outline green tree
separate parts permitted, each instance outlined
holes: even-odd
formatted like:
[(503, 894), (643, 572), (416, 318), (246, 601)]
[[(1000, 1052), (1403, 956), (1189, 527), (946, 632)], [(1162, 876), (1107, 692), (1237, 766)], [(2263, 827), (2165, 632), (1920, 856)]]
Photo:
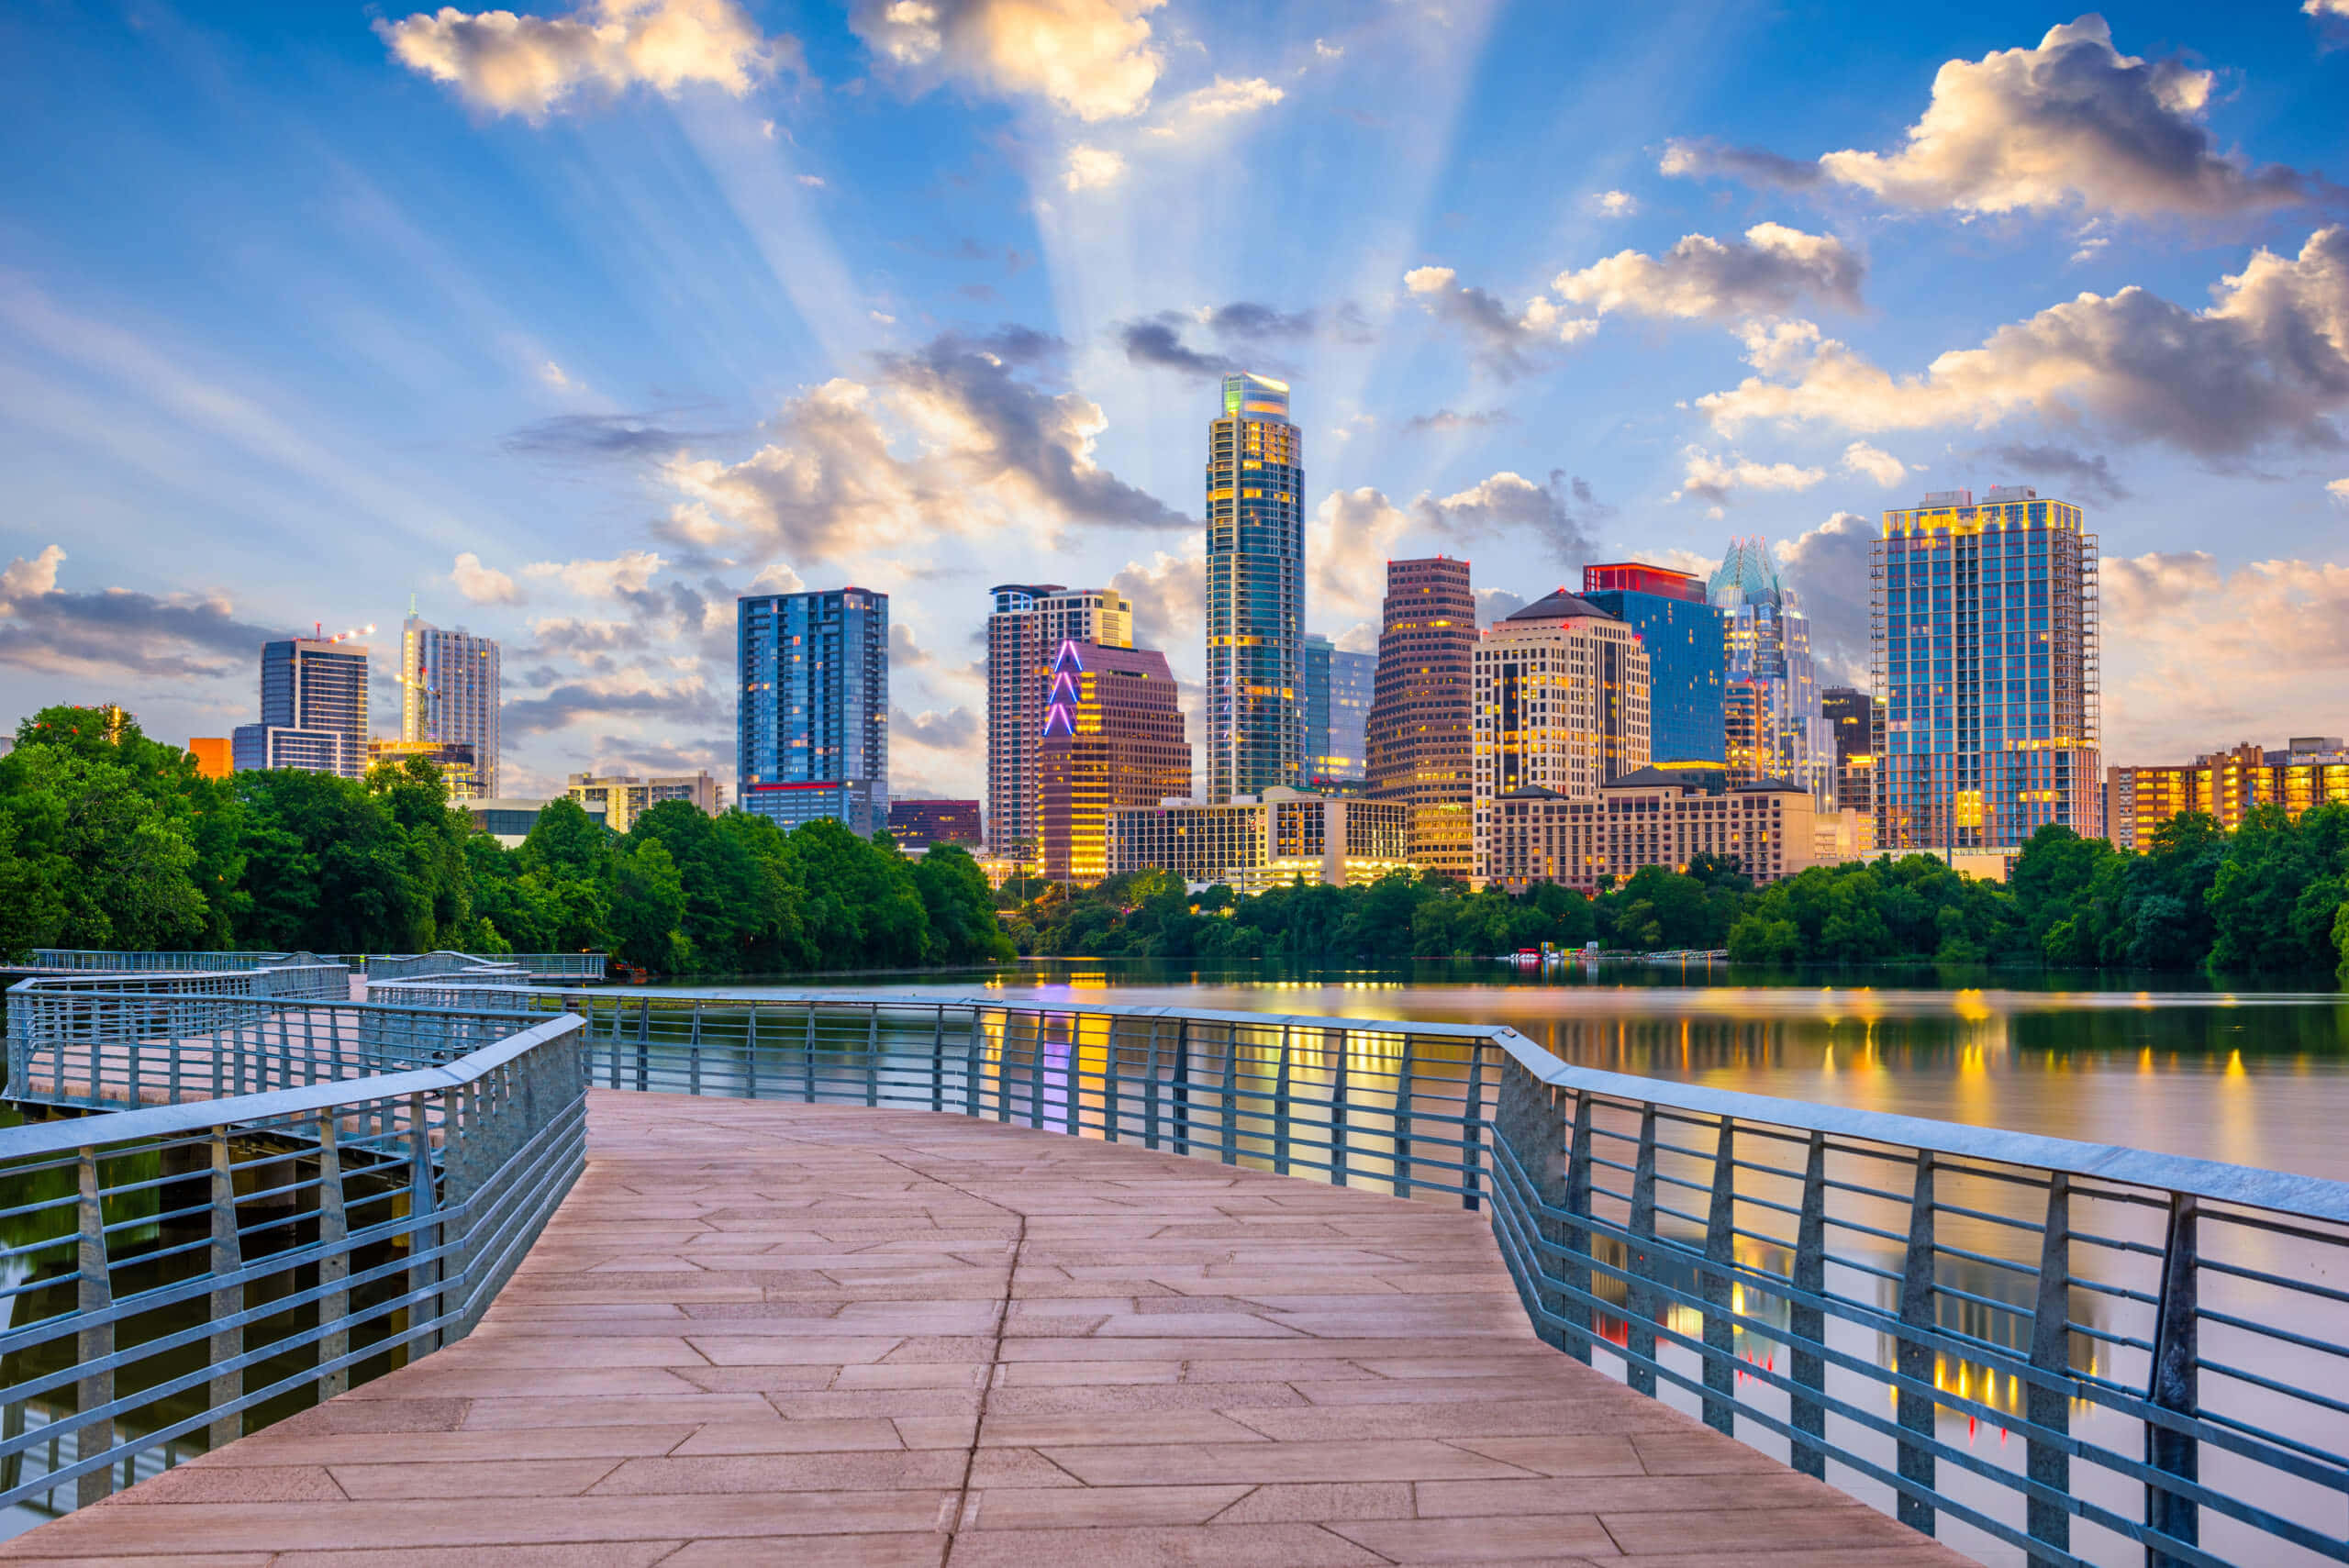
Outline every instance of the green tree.
[(966, 849), (957, 843), (932, 844), (912, 865), (912, 877), (928, 921), (933, 962), (956, 964), (1003, 962), (1018, 956), (996, 915), (986, 877)]
[(614, 939), (618, 957), (660, 973), (686, 973), (694, 967), (693, 946), (682, 929), (688, 901), (676, 862), (660, 839), (649, 837), (616, 853), (607, 926)]
[(184, 817), (150, 793), (150, 780), (117, 759), (110, 748), (61, 745), (33, 740), (0, 760), (0, 812), (11, 868), (0, 877), (0, 890), (17, 906), (0, 919), (10, 947), (57, 946), (147, 950), (184, 948), (204, 939), (211, 926), (211, 908), (196, 879), (199, 857)]

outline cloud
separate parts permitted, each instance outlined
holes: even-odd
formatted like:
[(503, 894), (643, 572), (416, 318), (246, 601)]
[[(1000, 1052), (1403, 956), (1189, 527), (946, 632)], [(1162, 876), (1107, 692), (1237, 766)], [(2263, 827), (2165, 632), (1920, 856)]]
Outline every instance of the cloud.
[(1993, 459), (2017, 473), (2065, 484), (2081, 498), (2111, 503), (2129, 498), (2132, 493), (2114, 475), (2105, 456), (2091, 457), (2061, 445), (2014, 443), (1986, 450), (1978, 455)]
[(13, 605), (20, 600), (48, 595), (56, 592), (60, 566), (66, 557), (61, 546), (50, 544), (33, 559), (16, 558), (5, 571), (0, 571), (0, 605)]
[(1124, 173), (1127, 165), (1124, 157), (1117, 151), (1079, 143), (1070, 149), (1063, 179), (1064, 188), (1073, 193), (1105, 187), (1113, 183)]
[(796, 182), (804, 186), (814, 189), (828, 188), (828, 181), (822, 176), (811, 173), (801, 173), (795, 176)]
[(666, 428), (652, 421), (660, 416), (623, 414), (604, 415), (578, 414), (551, 417), (527, 424), (509, 433), (501, 443), (507, 451), (518, 454), (554, 457), (630, 458), (667, 455), (698, 438), (696, 433)]
[(1872, 549), (1880, 530), (1877, 524), (1857, 514), (1839, 510), (1820, 526), (1778, 543), (1775, 550), (1782, 587), (1791, 591), (1809, 622), (1813, 654), (1820, 666), (1820, 684), (1868, 684), (1871, 661)]
[(1642, 317), (1689, 319), (1782, 314), (1807, 298), (1853, 310), (1860, 309), (1865, 261), (1834, 237), (1815, 235), (1767, 221), (1749, 228), (1742, 240), (1724, 241), (1692, 233), (1657, 258), (1629, 249), (1584, 269), (1561, 273), (1551, 285), (1563, 300), (1603, 315), (1620, 311)]
[(670, 721), (710, 725), (730, 718), (730, 703), (720, 705), (698, 673), (663, 682), (640, 670), (560, 684), (541, 696), (507, 700), (501, 709), (501, 722), (506, 734), (523, 737), (560, 731), (584, 718), (653, 717)]
[(891, 709), (891, 732), (893, 740), (935, 751), (960, 751), (971, 748), (980, 738), (980, 723), (968, 708), (958, 706), (943, 712), (925, 711), (916, 716), (898, 706)]
[(1210, 84), (1186, 95), (1175, 106), (1176, 115), (1195, 119), (1222, 119), (1252, 113), (1277, 104), (1285, 98), (1285, 91), (1261, 77), (1232, 82), (1218, 75)]
[(484, 566), (476, 553), (466, 551), (455, 556), (450, 580), (465, 600), (474, 604), (514, 604), (522, 602), (523, 595), (510, 575), (501, 571)]
[(239, 675), (250, 679), (263, 642), (286, 634), (238, 620), (229, 599), (220, 595), (176, 594), (160, 596), (117, 587), (92, 593), (61, 589), (61, 567), (69, 555), (52, 543), (29, 559), (17, 557), (0, 572), (0, 664), (79, 676), (149, 675), (171, 680)]
[(2349, 477), (2332, 480), (2326, 486), (2327, 494), (2345, 505), (2349, 505)]
[(476, 107), (537, 121), (576, 102), (583, 89), (597, 88), (615, 95), (640, 83), (674, 97), (687, 83), (711, 84), (739, 98), (781, 66), (798, 68), (800, 46), (789, 37), (765, 38), (734, 0), (592, 0), (571, 17), (541, 17), (501, 10), (468, 14), (451, 6), (373, 25), (396, 61), (446, 84)]
[(1403, 429), (1408, 434), (1440, 433), (1499, 428), (1519, 423), (1516, 417), (1503, 410), (1496, 409), (1478, 412), (1457, 412), (1449, 408), (1442, 408), (1429, 414), (1414, 416), (1404, 423)]
[(1818, 184), (1825, 177), (1818, 166), (1761, 149), (1724, 145), (1702, 140), (1675, 140), (1668, 142), (1659, 163), (1659, 172), (1670, 176), (1691, 177), (1724, 176), (1756, 183), (1798, 189)]
[(1765, 373), (1697, 401), (1718, 429), (1731, 432), (1749, 421), (1822, 422), (1863, 433), (1964, 423), (1984, 428), (2031, 413), (2061, 424), (2092, 420), (2125, 439), (2160, 439), (2208, 459), (2232, 456), (2272, 442), (2328, 450), (2343, 444), (2330, 416), (2349, 405), (2349, 228), (2317, 230), (2294, 259), (2257, 250), (2240, 272), (2221, 279), (2210, 309), (2193, 312), (2132, 285), (2110, 297), (2087, 294), (1998, 329), (1978, 349), (1944, 352), (1918, 375), (1896, 378), (1806, 322), (1747, 329), (1748, 360)]
[(2300, 9), (2304, 14), (2313, 17), (2349, 19), (2349, 0), (2304, 0)]
[(560, 392), (572, 392), (584, 390), (582, 386), (566, 373), (556, 361), (548, 360), (539, 367), (538, 373), (541, 381), (551, 389)]
[(1525, 595), (1497, 588), (1479, 588), (1474, 590), (1476, 618), (1479, 626), (1486, 626), (1505, 618), (1530, 602)]
[[(1130, 362), (1141, 367), (1168, 369), (1197, 379), (1212, 379), (1248, 369), (1275, 369), (1278, 362), (1264, 357), (1286, 343), (1325, 336), (1350, 342), (1364, 340), (1368, 327), (1358, 307), (1348, 302), (1325, 314), (1309, 309), (1287, 313), (1256, 302), (1238, 301), (1216, 307), (1201, 307), (1191, 312), (1163, 311), (1146, 318), (1119, 323), (1115, 331)], [(1253, 351), (1248, 360), (1189, 347), (1183, 336), (1194, 326), (1211, 334), (1225, 344)]]
[(799, 573), (789, 565), (780, 562), (772, 562), (763, 567), (752, 579), (748, 591), (757, 595), (776, 595), (806, 592), (806, 585)]
[(1238, 361), (1225, 355), (1192, 350), (1182, 341), (1183, 317), (1171, 312), (1145, 320), (1120, 324), (1116, 330), (1129, 362), (1141, 367), (1168, 369), (1196, 379), (1213, 380), (1246, 368)]
[(1854, 441), (1846, 447), (1841, 464), (1846, 472), (1867, 476), (1879, 484), (1888, 488), (1898, 484), (1909, 471), (1906, 465), (1890, 454), (1864, 441)]
[(640, 737), (604, 735), (594, 741), (594, 772), (637, 776), (676, 776), (705, 771), (719, 776), (730, 772), (735, 759), (735, 743), (731, 736), (705, 738), (681, 745)]
[(1693, 444), (1684, 449), (1684, 477), (1681, 488), (1667, 497), (1668, 502), (1690, 498), (1725, 506), (1738, 490), (1799, 492), (1814, 486), (1826, 477), (1824, 469), (1801, 467), (1787, 462), (1765, 464), (1753, 462), (1735, 452), (1722, 459)]
[(1046, 544), (1074, 527), (1180, 528), (1191, 520), (1096, 464), (1093, 445), (1108, 423), (1097, 404), (1045, 384), (1063, 351), (1058, 340), (1022, 328), (978, 338), (944, 334), (913, 353), (877, 355), (870, 382), (837, 378), (791, 399), (769, 428), (769, 443), (738, 463), (679, 453), (661, 472), (680, 495), (659, 531), (695, 549), (746, 551), (756, 560), (825, 561), (881, 554), (909, 542), (930, 545), (941, 535), (1016, 535)]
[(1831, 151), (1819, 161), (1824, 173), (1901, 206), (1992, 214), (2070, 207), (2130, 216), (2221, 217), (2299, 205), (2326, 194), (2321, 181), (2277, 164), (2254, 168), (2218, 151), (2201, 120), (2212, 95), (2215, 74), (2172, 60), (2150, 61), (2118, 53), (2104, 17), (2092, 14), (2050, 29), (2036, 48), (1991, 52), (1977, 62), (1951, 60), (1935, 75), (1930, 105), (1897, 152)]
[(1601, 216), (1611, 217), (1630, 217), (1637, 214), (1641, 205), (1635, 196), (1617, 189), (1596, 194), (1590, 200), (1591, 207)]
[(1550, 301), (1536, 296), (1522, 311), (1514, 311), (1483, 288), (1457, 284), (1457, 272), (1450, 267), (1422, 266), (1405, 273), (1405, 288), (1431, 316), (1461, 331), (1476, 346), (1480, 361), (1504, 381), (1545, 366), (1558, 345), (1571, 345), (1592, 334), (1598, 325), (1595, 319), (1565, 317)]
[(1592, 549), (1586, 521), (1604, 512), (1586, 483), (1553, 470), (1541, 484), (1512, 471), (1501, 471), (1465, 489), (1442, 496), (1424, 492), (1406, 506), (1398, 506), (1372, 486), (1329, 493), (1308, 523), (1308, 598), (1324, 621), (1377, 616), (1385, 591), (1385, 563), (1397, 557), (1434, 553), (1464, 554), (1479, 545), (1492, 543), (1519, 566), (1524, 550), (1536, 549), (1572, 570), (1588, 559)]
[(569, 562), (540, 562), (525, 565), (524, 574), (533, 579), (556, 579), (569, 592), (586, 597), (610, 599), (645, 591), (651, 578), (668, 562), (655, 552), (633, 549), (609, 560), (579, 559)]
[(1204, 636), (1204, 540), (1195, 535), (1179, 552), (1155, 551), (1149, 561), (1133, 560), (1112, 576), (1108, 585), (1134, 602), (1136, 645), (1163, 651), (1198, 644)]
[(883, 61), (919, 89), (942, 77), (960, 80), (995, 96), (1039, 98), (1054, 109), (1088, 123), (1128, 117), (1146, 107), (1163, 66), (1146, 16), (1164, 0), (854, 0), (850, 11), (850, 27)]

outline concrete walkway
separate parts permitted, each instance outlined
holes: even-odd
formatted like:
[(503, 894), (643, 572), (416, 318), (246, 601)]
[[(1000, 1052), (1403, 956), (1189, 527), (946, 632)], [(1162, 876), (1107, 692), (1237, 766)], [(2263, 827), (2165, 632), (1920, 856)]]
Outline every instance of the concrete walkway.
[(0, 1547), (0, 1558), (270, 1568), (383, 1568), (383, 1564), (990, 1568), (1508, 1562), (1926, 1568), (1964, 1559), (1539, 1344), (1524, 1321), (1481, 1216), (946, 1115), (596, 1092), (590, 1170), (477, 1332), (419, 1363)]

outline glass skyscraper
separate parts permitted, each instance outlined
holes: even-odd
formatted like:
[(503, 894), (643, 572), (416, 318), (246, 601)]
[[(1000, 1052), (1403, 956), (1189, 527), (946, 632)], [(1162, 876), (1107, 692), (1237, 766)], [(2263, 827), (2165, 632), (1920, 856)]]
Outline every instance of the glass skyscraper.
[(367, 765), (368, 648), (340, 638), (289, 639), (263, 644), (260, 670), (260, 723), (238, 727), (232, 734), (232, 763), (237, 770), (290, 768), (361, 778)]
[(885, 826), (888, 770), (888, 596), (853, 586), (837, 590), (744, 597), (738, 602), (738, 798), (741, 808), (768, 817), (785, 828), (821, 817), (837, 817), (861, 837)]
[(1809, 642), (1809, 622), (1793, 594), (1781, 587), (1764, 539), (1732, 539), (1723, 562), (1710, 581), (1710, 600), (1725, 616), (1725, 681), (1755, 685), (1762, 700), (1756, 740), (1762, 778), (1779, 778), (1799, 785), (1822, 801), (1831, 800), (1832, 747), (1820, 705)]
[(1289, 418), (1289, 388), (1284, 382), (1242, 373), (1223, 378), (1222, 415), (1210, 423), (1210, 456), (1207, 466), (1206, 682), (1208, 799), (1212, 802), (1302, 782), (1305, 768), (1303, 521), (1301, 431)]
[(1583, 599), (1629, 624), (1639, 635), (1649, 655), (1651, 755), (1656, 762), (1726, 761), (1723, 695), (1726, 645), (1725, 613), (1708, 603), (1705, 580), (1692, 574), (1635, 562), (1585, 567)]
[(468, 746), (473, 760), (475, 794), (484, 798), (497, 798), (500, 742), (501, 653), (495, 640), (436, 628), (411, 614), (404, 624), (402, 639), (402, 741), (413, 745), (433, 742)]
[(2084, 531), (2080, 508), (2013, 485), (1991, 489), (1978, 506), (1968, 490), (1932, 493), (1915, 508), (1887, 510), (1875, 552), (1873, 606), (1876, 688), (1885, 704), (1883, 752), (1876, 768), (1877, 845), (1887, 850), (1997, 850), (2020, 846), (2043, 823), (2061, 823), (2089, 838), (2102, 835), (2097, 675), (2098, 540)]

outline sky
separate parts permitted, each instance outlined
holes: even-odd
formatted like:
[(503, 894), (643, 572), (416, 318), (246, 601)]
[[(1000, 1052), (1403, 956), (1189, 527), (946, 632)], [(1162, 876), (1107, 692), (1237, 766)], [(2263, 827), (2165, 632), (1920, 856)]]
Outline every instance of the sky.
[(2008, 4), (1566, 6), (1435, 0), (1241, 6), (1186, 0), (616, 0), (522, 12), (312, 1), (238, 6), (21, 0), (0, 17), (0, 725), (48, 703), (122, 701), (160, 738), (223, 734), (257, 716), (257, 645), (296, 630), (375, 626), (374, 730), (397, 732), (396, 625), (408, 610), (503, 640), (507, 795), (555, 793), (570, 771), (731, 773), (736, 595), (851, 583), (892, 595), (892, 793), (983, 794), (986, 588), (1001, 581), (1118, 586), (1198, 705), (1202, 473), (1217, 376), (1239, 367), (1287, 378), (1306, 442), (1308, 629), (1371, 648), (1386, 559), (1464, 555), (1489, 616), (1620, 558), (1707, 569), (1735, 538), (1766, 538), (1831, 679), (1865, 679), (1869, 544), (1884, 511), (1940, 489), (2022, 483), (2081, 505), (2099, 539), (2106, 760), (2170, 762), (2237, 742), (2349, 731), (2349, 0), (2054, 10)]

